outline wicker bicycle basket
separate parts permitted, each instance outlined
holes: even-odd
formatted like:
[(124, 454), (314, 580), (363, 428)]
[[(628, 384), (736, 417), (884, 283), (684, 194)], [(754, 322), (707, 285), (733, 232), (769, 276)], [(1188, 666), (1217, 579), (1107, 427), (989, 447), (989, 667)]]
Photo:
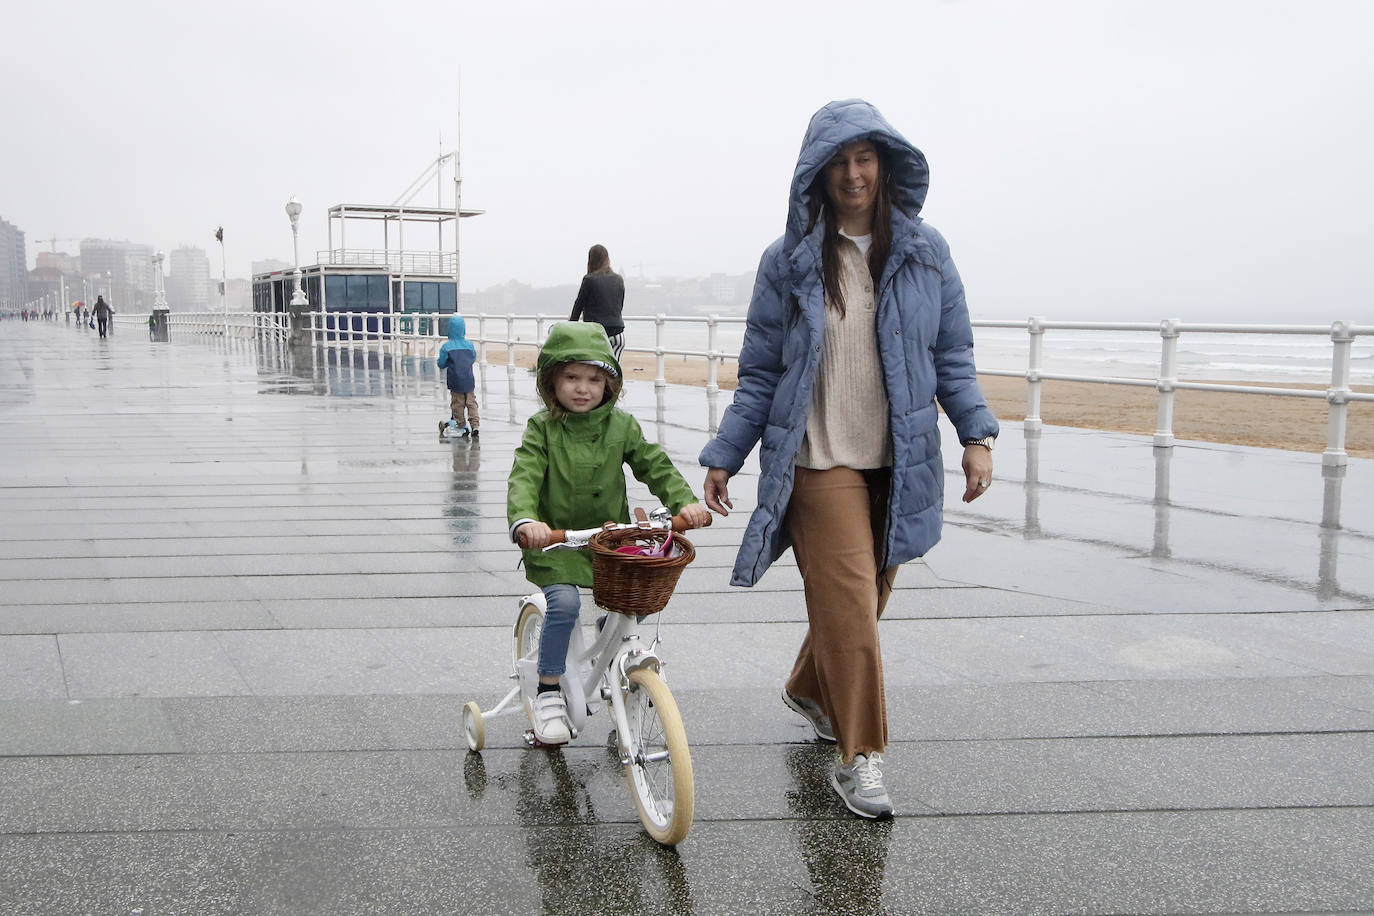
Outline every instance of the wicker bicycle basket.
[(684, 567), (692, 562), (695, 556), (694, 546), (680, 534), (673, 534), (672, 556), (652, 557), (618, 553), (617, 548), (626, 545), (660, 547), (669, 535), (665, 530), (630, 529), (598, 531), (589, 541), (593, 571), (593, 600), (601, 609), (628, 615), (645, 616), (657, 613), (665, 607)]

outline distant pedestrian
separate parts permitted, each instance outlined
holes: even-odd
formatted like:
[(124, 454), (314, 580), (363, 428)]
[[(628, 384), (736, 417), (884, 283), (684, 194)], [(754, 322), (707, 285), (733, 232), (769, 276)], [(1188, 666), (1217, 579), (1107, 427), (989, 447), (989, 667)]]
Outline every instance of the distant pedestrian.
[(625, 290), (623, 278), (612, 270), (607, 249), (603, 245), (597, 244), (589, 248), (587, 273), (582, 280), (570, 318), (574, 321), (582, 320), (596, 322), (602, 325), (610, 342), (614, 356), (619, 362), (624, 346), (624, 322), (622, 316)]
[(109, 321), (113, 311), (107, 302), (99, 295), (94, 307), (94, 313), (97, 324), (100, 338), (105, 338), (107, 334)]
[[(437, 359), (438, 367), (446, 370), (446, 382), (450, 395), (451, 419), (464, 434), (478, 437), (480, 420), (475, 392), (475, 381), (473, 369), (475, 361), (475, 347), (465, 336), (465, 319), (455, 314), (448, 319), (448, 340), (441, 346)], [(439, 430), (441, 437), (445, 434), (448, 421), (440, 421)]]

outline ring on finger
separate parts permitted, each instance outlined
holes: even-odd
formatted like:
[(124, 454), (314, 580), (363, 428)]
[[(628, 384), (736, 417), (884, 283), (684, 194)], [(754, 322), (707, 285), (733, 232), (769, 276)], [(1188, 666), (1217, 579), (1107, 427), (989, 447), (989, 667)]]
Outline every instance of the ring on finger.
[(981, 488), (986, 488), (990, 485), (988, 480), (980, 480), (977, 485)]

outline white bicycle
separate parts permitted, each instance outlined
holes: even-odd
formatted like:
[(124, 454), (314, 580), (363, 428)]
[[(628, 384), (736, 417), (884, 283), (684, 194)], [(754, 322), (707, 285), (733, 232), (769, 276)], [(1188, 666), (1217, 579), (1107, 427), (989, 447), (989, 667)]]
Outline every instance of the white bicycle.
[[(576, 738), (590, 717), (609, 701), (614, 725), (613, 736), (631, 796), (647, 833), (663, 845), (677, 845), (687, 836), (693, 818), (694, 792), (691, 760), (681, 715), (664, 678), (657, 633), (647, 645), (638, 633), (638, 619), (663, 609), (681, 571), (696, 556), (692, 544), (678, 534), (688, 526), (661, 507), (649, 515), (637, 509), (638, 522), (626, 524), (607, 523), (600, 528), (553, 532), (555, 543), (544, 549), (591, 548), (594, 574), (593, 601), (608, 613), (589, 648), (579, 625), (573, 628), (561, 687), (567, 703), (572, 735)], [(542, 592), (520, 598), (514, 631), (512, 679), (517, 683), (493, 708), (483, 711), (475, 700), (464, 705), (463, 722), (468, 748), (477, 753), (485, 746), (486, 720), (522, 710), (528, 719), (538, 683), (537, 661), (546, 605)], [(524, 732), (526, 744), (538, 746), (531, 727)]]

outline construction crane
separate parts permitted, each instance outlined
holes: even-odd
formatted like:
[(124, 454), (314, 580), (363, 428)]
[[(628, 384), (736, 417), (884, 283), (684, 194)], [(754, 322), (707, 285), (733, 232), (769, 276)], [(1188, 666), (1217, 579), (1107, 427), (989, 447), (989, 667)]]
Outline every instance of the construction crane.
[(36, 241), (50, 243), (52, 253), (56, 254), (56, 244), (59, 242), (78, 242), (82, 240), (78, 238), (60, 238), (55, 236), (39, 239)]

